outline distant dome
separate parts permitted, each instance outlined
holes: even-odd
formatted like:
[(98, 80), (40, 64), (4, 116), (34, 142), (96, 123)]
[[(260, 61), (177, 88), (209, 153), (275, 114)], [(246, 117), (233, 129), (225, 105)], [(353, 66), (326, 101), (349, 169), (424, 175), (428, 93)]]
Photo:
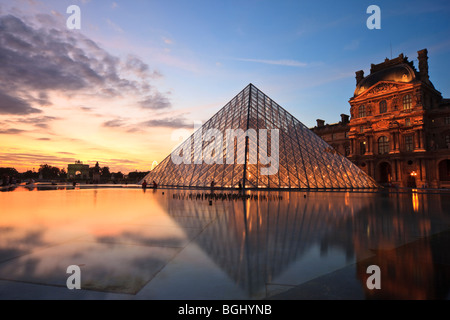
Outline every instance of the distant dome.
[(360, 95), (362, 93), (378, 82), (383, 81), (408, 82), (413, 81), (416, 77), (414, 69), (408, 64), (403, 63), (401, 64), (392, 66), (382, 70), (372, 73), (363, 79), (357, 86), (355, 90), (354, 96)]

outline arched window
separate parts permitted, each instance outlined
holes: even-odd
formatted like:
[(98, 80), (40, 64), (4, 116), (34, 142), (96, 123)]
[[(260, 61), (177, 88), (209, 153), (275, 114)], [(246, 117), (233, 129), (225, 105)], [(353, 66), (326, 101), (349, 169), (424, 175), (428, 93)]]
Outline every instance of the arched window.
[(366, 115), (366, 109), (364, 105), (361, 105), (358, 110), (358, 112), (359, 118), (367, 116)]
[(380, 154), (384, 154), (389, 153), (389, 139), (385, 136), (381, 136), (378, 140), (378, 153)]
[(410, 94), (408, 94), (403, 97), (403, 110), (410, 110), (412, 106), (412, 99)]
[(379, 105), (379, 113), (382, 114), (387, 112), (387, 104), (386, 100), (382, 100)]

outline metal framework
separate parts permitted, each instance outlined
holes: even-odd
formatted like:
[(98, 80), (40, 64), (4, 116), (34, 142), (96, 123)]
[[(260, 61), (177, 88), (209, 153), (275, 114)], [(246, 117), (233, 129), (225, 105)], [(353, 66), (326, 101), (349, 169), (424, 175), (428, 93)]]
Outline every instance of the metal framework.
[[(175, 164), (170, 154), (143, 179), (149, 183), (156, 182), (159, 186), (170, 187), (209, 188), (214, 180), (215, 188), (236, 188), (241, 187), (247, 189), (320, 189), (349, 188), (377, 188), (375, 181), (346, 158), (336, 152), (333, 148), (294, 117), (253, 85), (250, 84), (238, 94), (178, 147), (173, 153), (181, 156), (185, 150), (190, 150), (190, 163)], [(261, 148), (260, 141), (251, 136), (233, 140), (235, 161), (231, 163), (226, 161), (229, 148), (223, 140), (223, 163), (209, 163), (195, 161), (213, 149), (217, 152), (217, 139), (203, 140), (203, 135), (209, 129), (216, 129), (226, 136), (226, 129), (256, 130), (265, 129), (269, 131), (278, 129), (279, 136), (278, 144), (273, 146), (279, 150), (278, 170), (273, 175), (261, 175), (261, 169), (270, 166), (260, 162)], [(267, 138), (265, 152), (271, 153), (271, 139)], [(251, 154), (249, 150), (256, 150), (256, 154)], [(248, 159), (258, 159), (253, 162)]]

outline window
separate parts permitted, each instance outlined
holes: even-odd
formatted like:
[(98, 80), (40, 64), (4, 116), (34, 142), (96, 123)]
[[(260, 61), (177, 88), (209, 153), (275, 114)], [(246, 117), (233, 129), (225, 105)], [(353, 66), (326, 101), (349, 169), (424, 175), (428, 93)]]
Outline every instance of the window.
[(445, 138), (445, 142), (446, 148), (450, 149), (450, 135), (446, 135)]
[(366, 115), (366, 109), (364, 105), (361, 105), (358, 110), (359, 118), (367, 116)]
[(380, 114), (386, 113), (387, 111), (387, 102), (384, 100), (382, 100), (379, 105), (379, 110)]
[(360, 143), (360, 154), (363, 155), (366, 153), (366, 143), (367, 142), (363, 141), (361, 142)]
[(346, 131), (345, 134), (345, 138), (349, 138), (349, 131)]
[(381, 136), (378, 140), (378, 153), (380, 154), (384, 154), (389, 153), (389, 139), (385, 136)]
[(403, 97), (403, 110), (410, 110), (412, 106), (412, 102), (411, 95), (408, 94)]
[(405, 126), (410, 126), (411, 124), (410, 118), (406, 118), (405, 121)]
[(360, 133), (363, 133), (364, 131), (364, 126), (361, 126), (360, 129)]
[(444, 119), (444, 123), (447, 125), (449, 125), (450, 123), (450, 116), (446, 116)]
[(404, 138), (405, 146), (405, 150), (408, 151), (413, 151), (414, 149), (414, 144), (413, 146), (414, 141), (413, 136), (405, 136)]

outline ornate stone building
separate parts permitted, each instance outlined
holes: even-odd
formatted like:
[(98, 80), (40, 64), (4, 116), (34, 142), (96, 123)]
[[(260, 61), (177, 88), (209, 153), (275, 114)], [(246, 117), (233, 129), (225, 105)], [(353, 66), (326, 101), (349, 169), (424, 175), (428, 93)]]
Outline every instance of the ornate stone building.
[(329, 124), (325, 124), (325, 121), (321, 119), (317, 119), (317, 126), (312, 129), (317, 134), (329, 144), (338, 152), (343, 155), (347, 157), (349, 156), (351, 151), (350, 147), (349, 132), (350, 129), (348, 125), (349, 123), (349, 115), (341, 114), (341, 121), (337, 123)]
[[(351, 119), (348, 123), (341, 122), (334, 125), (324, 125), (323, 120), (318, 120), (318, 126), (312, 129), (341, 153), (349, 146), (348, 158), (381, 184), (388, 184), (404, 187), (450, 187), (450, 100), (442, 98), (441, 93), (435, 89), (429, 78), (427, 49), (418, 51), (419, 70), (402, 54), (393, 59), (386, 59), (383, 63), (371, 65), (370, 74), (365, 77), (362, 70), (356, 72), (356, 88), (353, 97), (349, 99)], [(329, 137), (330, 131), (348, 132), (348, 138), (338, 142)]]

